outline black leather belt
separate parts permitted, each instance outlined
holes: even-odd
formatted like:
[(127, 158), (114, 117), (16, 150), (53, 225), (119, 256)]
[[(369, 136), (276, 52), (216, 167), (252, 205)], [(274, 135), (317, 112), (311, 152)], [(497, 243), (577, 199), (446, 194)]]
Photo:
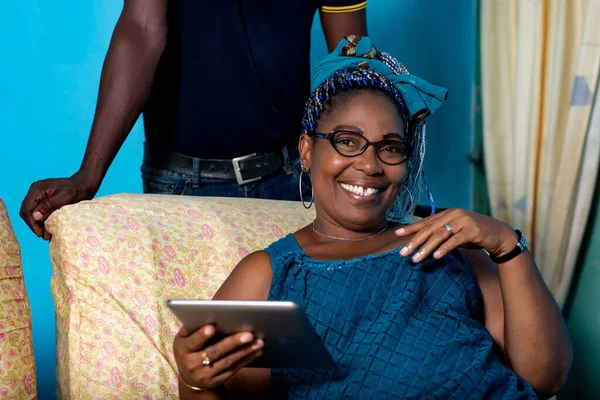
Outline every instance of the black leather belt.
[[(222, 179), (224, 180), (235, 179), (239, 185), (260, 181), (263, 177), (283, 171), (284, 167), (283, 151), (263, 154), (251, 154), (228, 160), (220, 159), (199, 159), (200, 178)], [(194, 158), (170, 151), (159, 151), (151, 149), (146, 142), (144, 152), (144, 163), (151, 167), (170, 171), (190, 176), (194, 176)], [(298, 157), (297, 144), (296, 147), (288, 146), (290, 162)]]

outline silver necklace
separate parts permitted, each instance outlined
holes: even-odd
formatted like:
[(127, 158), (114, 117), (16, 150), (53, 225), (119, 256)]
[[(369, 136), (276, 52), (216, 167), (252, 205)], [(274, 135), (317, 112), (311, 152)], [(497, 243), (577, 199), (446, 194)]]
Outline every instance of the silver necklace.
[(381, 230), (367, 237), (358, 239), (353, 239), (337, 237), (324, 234), (316, 230), (315, 225), (315, 221), (313, 221), (312, 226), (312, 230), (317, 234), (323, 237), (336, 240), (352, 242), (358, 242), (367, 240), (372, 238), (384, 232), (388, 229), (388, 225), (386, 223), (386, 226)]

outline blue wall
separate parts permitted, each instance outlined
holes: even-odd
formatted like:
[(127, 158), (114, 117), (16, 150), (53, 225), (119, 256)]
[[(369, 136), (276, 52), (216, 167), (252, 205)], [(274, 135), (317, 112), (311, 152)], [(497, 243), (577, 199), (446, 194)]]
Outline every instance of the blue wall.
[[(413, 73), (435, 84), (449, 89), (448, 100), (428, 123), (428, 144), (425, 165), (425, 169), (437, 206), (471, 208), (471, 188), (472, 174), (467, 156), (471, 148), (473, 121), (472, 113), (473, 71), (475, 60), (475, 2), (468, 0), (429, 0), (425, 1), (393, 0), (371, 0), (368, 7), (368, 33), (378, 48), (395, 56)], [(327, 52), (323, 41), (313, 43), (312, 64)], [(319, 26), (315, 24), (312, 37), (321, 39), (322, 35), (318, 30)], [(428, 203), (426, 197), (422, 196), (420, 204)]]
[[(67, 0), (59, 2), (39, 0), (0, 1), (0, 36), (4, 47), (0, 69), (0, 195), (6, 202), (18, 238), (21, 244), (26, 282), (32, 308), (34, 340), (40, 399), (53, 398), (55, 387), (54, 374), (55, 352), (54, 312), (49, 285), (51, 273), (47, 244), (33, 235), (17, 215), (21, 201), (31, 183), (42, 178), (68, 176), (75, 172), (81, 161), (93, 115), (101, 66), (121, 6), (120, 2)], [(474, 21), (474, 2), (466, 0), (430, 0), (426, 2), (391, 0), (374, 1), (370, 4), (368, 15), (371, 36), (379, 47), (397, 56), (413, 72), (432, 82), (450, 89), (450, 99), (430, 123), (426, 167), (434, 194), (439, 205), (469, 207), (471, 174), (466, 157), (470, 146), (472, 125), (471, 110)], [(138, 124), (116, 159), (98, 195), (122, 192), (142, 192), (139, 171), (142, 152), (143, 132)], [(318, 60), (327, 52), (317, 23), (313, 33), (313, 60)]]

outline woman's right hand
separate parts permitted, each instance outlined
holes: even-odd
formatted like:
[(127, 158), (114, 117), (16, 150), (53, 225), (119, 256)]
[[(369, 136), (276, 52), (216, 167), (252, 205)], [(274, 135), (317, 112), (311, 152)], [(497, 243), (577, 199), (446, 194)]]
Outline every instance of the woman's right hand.
[(262, 355), (264, 343), (261, 339), (256, 340), (251, 332), (243, 332), (229, 336), (210, 346), (205, 347), (205, 343), (216, 333), (213, 325), (207, 325), (190, 334), (183, 326), (174, 339), (174, 354), (181, 380), (189, 385), (205, 389), (214, 389), (222, 385), (238, 371)]

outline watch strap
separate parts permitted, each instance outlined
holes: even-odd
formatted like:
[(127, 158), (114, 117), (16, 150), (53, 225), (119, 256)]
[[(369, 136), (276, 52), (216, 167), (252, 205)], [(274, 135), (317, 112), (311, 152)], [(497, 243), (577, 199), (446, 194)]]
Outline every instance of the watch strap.
[(518, 236), (518, 242), (516, 246), (512, 250), (506, 254), (502, 256), (497, 257), (490, 254), (490, 257), (494, 263), (499, 264), (507, 262), (511, 260), (520, 254), (525, 251), (527, 245), (525, 237), (520, 230), (516, 229), (515, 231)]

